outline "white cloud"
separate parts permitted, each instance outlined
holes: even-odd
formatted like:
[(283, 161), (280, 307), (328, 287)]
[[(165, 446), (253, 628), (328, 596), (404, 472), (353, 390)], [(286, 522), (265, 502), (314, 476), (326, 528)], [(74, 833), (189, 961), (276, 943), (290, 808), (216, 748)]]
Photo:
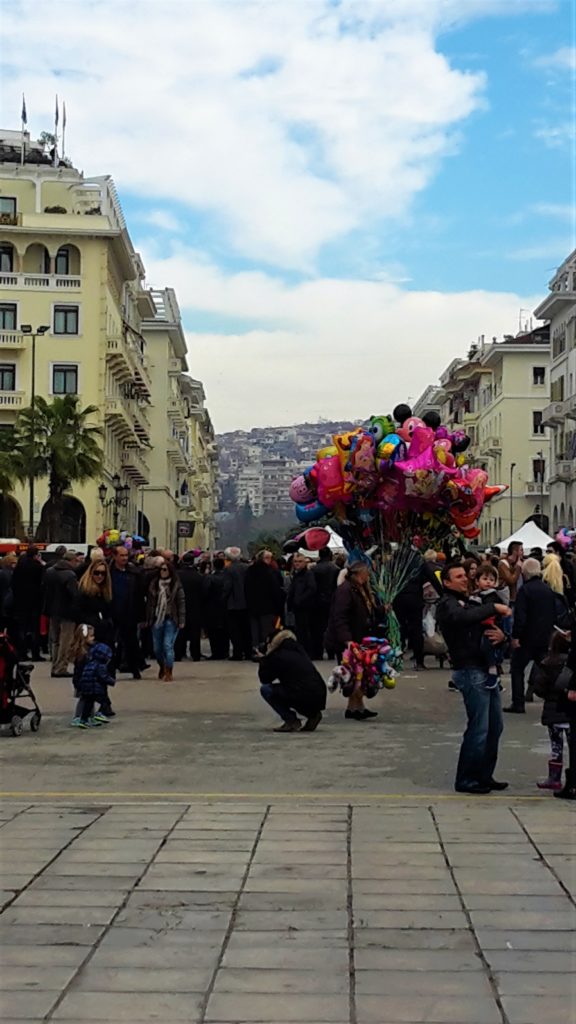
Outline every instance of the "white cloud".
[(183, 229), (182, 223), (169, 211), (161, 209), (155, 209), (144, 215), (142, 219), (147, 223), (164, 231), (172, 233), (180, 233)]
[(573, 121), (568, 120), (555, 124), (548, 124), (535, 130), (535, 137), (541, 141), (546, 147), (554, 149), (563, 148), (568, 146), (572, 147), (574, 140), (574, 125)]
[[(25, 0), (3, 9), (4, 62), (12, 67), (2, 94), (15, 122), (24, 90), (32, 129), (50, 128), (55, 90), (67, 98), (69, 151), (87, 172), (110, 171), (121, 187), (157, 203), (170, 198), (217, 217), (221, 234), (238, 253), (282, 266), (312, 269), (319, 248), (354, 228), (406, 214), (415, 195), (427, 186), (442, 160), (455, 149), (455, 134), (465, 119), (483, 103), (484, 75), (456, 70), (436, 48), (436, 35), (459, 19), (498, 11), (496, 0), (473, 0), (463, 17), (461, 0), (343, 0), (337, 5), (325, 0), (290, 3), (216, 0), (205, 2), (82, 0), (54, 0), (47, 6)], [(30, 61), (33, 52), (42, 52), (43, 61)]]
[[(541, 297), (477, 291), (448, 294), (431, 291), (407, 291), (394, 284), (369, 280), (318, 279), (290, 286), (262, 273), (226, 274), (191, 251), (182, 250), (166, 260), (143, 248), (151, 281), (174, 283), (190, 329), (187, 333), (190, 371), (205, 382), (210, 407), (217, 430), (314, 420), (320, 416), (353, 417), (388, 411), (398, 400), (417, 397), (429, 383), (435, 382), (450, 360), (466, 351), (481, 331), (489, 338), (513, 331), (521, 308), (534, 308)], [(226, 317), (238, 325), (234, 333), (194, 330), (195, 316), (208, 313)]]
[(541, 67), (559, 70), (576, 71), (576, 46), (566, 46), (560, 48), (549, 54), (541, 56), (534, 61), (535, 65)]

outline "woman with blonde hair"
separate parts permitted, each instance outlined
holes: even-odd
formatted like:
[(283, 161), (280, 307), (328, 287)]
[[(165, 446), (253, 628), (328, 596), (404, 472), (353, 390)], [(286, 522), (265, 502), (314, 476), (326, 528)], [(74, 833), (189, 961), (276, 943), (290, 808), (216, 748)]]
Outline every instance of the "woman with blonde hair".
[(542, 578), (544, 582), (548, 584), (555, 593), (564, 596), (565, 584), (564, 575), (559, 556), (552, 552), (548, 552), (543, 559), (543, 569)]
[(112, 588), (110, 572), (106, 562), (102, 559), (91, 563), (80, 580), (75, 612), (75, 619), (78, 624), (84, 624), (93, 626), (96, 642), (113, 646), (114, 636), (114, 628), (112, 618)]

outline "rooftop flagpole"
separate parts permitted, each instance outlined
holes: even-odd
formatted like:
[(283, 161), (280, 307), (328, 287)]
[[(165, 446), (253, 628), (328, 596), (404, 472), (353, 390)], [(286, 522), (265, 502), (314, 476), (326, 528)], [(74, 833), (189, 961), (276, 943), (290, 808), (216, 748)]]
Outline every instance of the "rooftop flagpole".
[(65, 160), (65, 145), (66, 123), (67, 120), (66, 115), (66, 105), (63, 100), (62, 109), (62, 159)]
[(59, 113), (58, 96), (56, 93), (55, 106), (54, 133), (54, 145), (53, 166), (56, 167), (58, 160), (58, 135)]
[(25, 132), (27, 125), (27, 111), (25, 97), (23, 92), (22, 97), (21, 122), (21, 165), (24, 165), (25, 159)]

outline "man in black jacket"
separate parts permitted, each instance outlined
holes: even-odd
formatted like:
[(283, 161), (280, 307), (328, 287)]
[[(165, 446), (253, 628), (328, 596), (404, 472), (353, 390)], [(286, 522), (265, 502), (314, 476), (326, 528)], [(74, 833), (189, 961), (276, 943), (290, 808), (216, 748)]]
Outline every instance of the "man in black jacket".
[(232, 660), (241, 661), (243, 657), (247, 660), (251, 660), (253, 655), (251, 639), (250, 619), (245, 592), (245, 580), (248, 567), (246, 563), (242, 561), (242, 550), (234, 546), (225, 550), (226, 567), (224, 571), (223, 598), (227, 614), (228, 626), (232, 648)]
[(546, 654), (554, 626), (568, 609), (561, 598), (541, 579), (542, 569), (537, 559), (529, 558), (524, 561), (522, 570), (523, 584), (516, 597), (512, 635), (511, 679), (512, 689), (512, 704), (503, 710), (509, 713), (525, 713), (525, 690), (524, 677), (527, 666), (532, 661), (539, 663)]
[(77, 556), (75, 551), (64, 550), (64, 554), (45, 572), (44, 613), (50, 618), (50, 635), (52, 666), (51, 676), (56, 677), (70, 677), (69, 667), (69, 654), (75, 627), (75, 609), (78, 591), (78, 581), (76, 573)]
[(296, 553), (293, 558), (293, 573), (287, 597), (287, 608), (294, 616), (296, 637), (311, 658), (313, 654), (311, 625), (317, 596), (316, 582), (313, 573), (308, 567), (308, 561), (304, 554)]
[(322, 718), (322, 711), (326, 705), (326, 684), (291, 630), (280, 629), (271, 636), (267, 645), (265, 654), (259, 664), (259, 676), (261, 684), (261, 695), (283, 720), (283, 724), (275, 729), (276, 732), (297, 732), (303, 727), (297, 714), (302, 714), (307, 720), (302, 731), (315, 731)]
[(508, 607), (500, 604), (472, 605), (468, 603), (468, 581), (464, 567), (451, 565), (442, 571), (444, 594), (437, 608), (437, 622), (446, 642), (453, 667), (453, 681), (462, 694), (467, 714), (467, 726), (462, 742), (456, 774), (455, 791), (473, 794), (484, 794), (507, 788), (507, 783), (496, 781), (493, 776), (498, 756), (498, 745), (503, 726), (499, 689), (490, 676), (482, 646), (482, 639), (484, 635), (494, 643), (502, 642), (504, 635), (500, 628), (483, 625), (486, 619), (498, 615), (506, 618), (512, 613)]
[(186, 552), (181, 560), (178, 569), (178, 575), (184, 591), (186, 612), (185, 628), (179, 632), (175, 646), (176, 660), (181, 661), (187, 654), (188, 644), (191, 659), (196, 662), (201, 661), (201, 636), (203, 621), (203, 613), (205, 597), (205, 578), (198, 570), (195, 563), (196, 557), (193, 552)]
[(333, 560), (332, 552), (329, 547), (324, 547), (319, 551), (317, 563), (312, 570), (316, 586), (316, 601), (312, 613), (311, 624), (312, 656), (314, 660), (322, 660), (324, 652), (324, 639), (328, 624), (333, 598), (336, 590), (339, 571)]

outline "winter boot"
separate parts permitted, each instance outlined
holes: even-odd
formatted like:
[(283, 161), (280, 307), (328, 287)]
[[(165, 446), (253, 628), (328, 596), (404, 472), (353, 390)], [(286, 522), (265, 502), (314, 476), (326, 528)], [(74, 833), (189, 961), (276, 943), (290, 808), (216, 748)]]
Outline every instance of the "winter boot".
[(576, 771), (573, 769), (567, 769), (565, 783), (564, 787), (559, 791), (554, 793), (554, 797), (562, 799), (576, 801)]
[(550, 760), (548, 763), (548, 778), (537, 782), (538, 789), (559, 790), (562, 788), (562, 770), (563, 766), (561, 761)]
[(165, 682), (172, 682), (173, 680), (173, 670), (169, 668), (165, 668), (164, 674), (163, 678)]
[(163, 664), (159, 664), (158, 677), (159, 680), (164, 680), (165, 674), (165, 667)]

